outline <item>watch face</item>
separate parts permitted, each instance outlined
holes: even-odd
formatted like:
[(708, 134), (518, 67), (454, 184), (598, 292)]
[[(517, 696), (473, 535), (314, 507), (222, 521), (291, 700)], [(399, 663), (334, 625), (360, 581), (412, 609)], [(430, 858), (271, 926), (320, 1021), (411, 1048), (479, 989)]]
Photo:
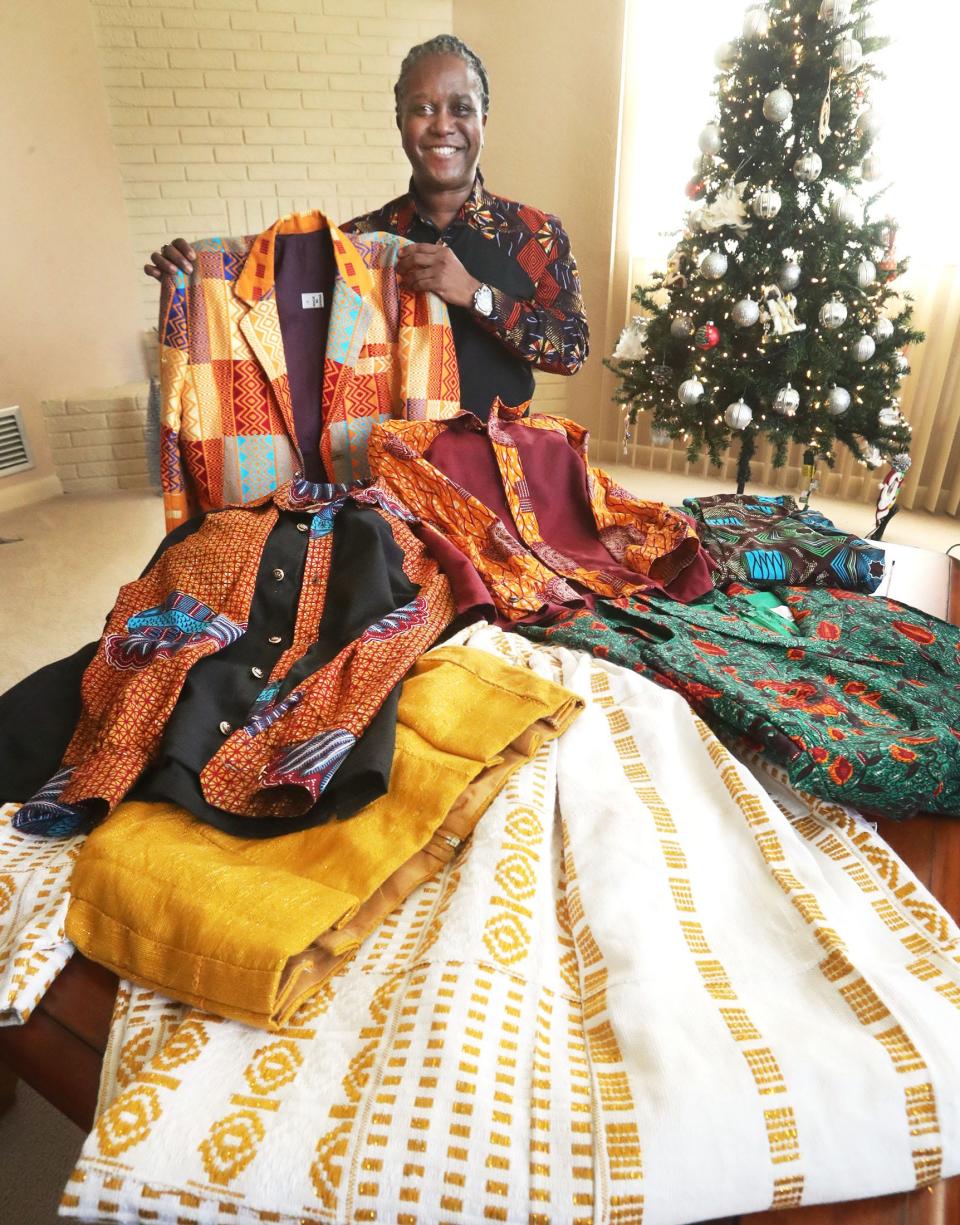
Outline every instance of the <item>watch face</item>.
[(489, 316), (492, 312), (493, 305), (492, 292), (491, 288), (487, 284), (483, 284), (478, 287), (474, 294), (473, 301), (474, 309), (483, 316)]

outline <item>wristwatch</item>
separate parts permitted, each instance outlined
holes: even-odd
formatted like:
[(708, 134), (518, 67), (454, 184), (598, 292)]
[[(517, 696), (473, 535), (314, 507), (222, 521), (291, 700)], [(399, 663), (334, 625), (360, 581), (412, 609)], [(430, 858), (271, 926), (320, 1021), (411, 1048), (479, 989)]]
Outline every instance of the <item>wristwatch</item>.
[(472, 303), (473, 309), (480, 315), (487, 318), (492, 314), (493, 308), (493, 299), (492, 290), (489, 285), (481, 283), (475, 291), (473, 296)]

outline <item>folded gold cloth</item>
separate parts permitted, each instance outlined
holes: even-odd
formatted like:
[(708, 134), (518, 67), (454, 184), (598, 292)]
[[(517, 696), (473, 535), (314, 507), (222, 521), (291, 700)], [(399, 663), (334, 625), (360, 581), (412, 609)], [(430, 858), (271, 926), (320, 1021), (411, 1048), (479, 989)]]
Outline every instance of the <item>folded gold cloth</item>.
[(388, 793), (350, 818), (267, 840), (248, 840), (222, 833), (173, 804), (130, 802), (120, 805), (85, 841), (74, 869), (66, 931), (81, 953), (127, 979), (212, 1012), (272, 1030), (280, 1027), (394, 907), (453, 857), (512, 772), (569, 725), (582, 708), (582, 700), (564, 688), (487, 653), (463, 647), (441, 647), (422, 657), (403, 684), (399, 705), (397, 739)]

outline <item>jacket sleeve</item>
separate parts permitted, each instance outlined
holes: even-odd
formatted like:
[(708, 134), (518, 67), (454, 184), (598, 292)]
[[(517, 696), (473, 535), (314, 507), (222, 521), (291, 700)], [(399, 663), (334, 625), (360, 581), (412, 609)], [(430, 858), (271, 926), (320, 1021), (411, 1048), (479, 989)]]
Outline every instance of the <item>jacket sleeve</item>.
[(517, 299), (498, 289), (493, 289), (493, 312), (488, 318), (472, 312), (479, 326), (498, 337), (503, 344), (522, 359), (546, 372), (571, 376), (578, 371), (589, 353), (589, 332), (582, 299), (580, 279), (567, 235), (558, 217), (547, 216), (541, 233), (535, 242), (547, 255), (546, 264), (536, 276), (530, 265), (524, 268), (536, 285), (532, 299)]
[(200, 509), (191, 497), (180, 445), (180, 434), (183, 412), (183, 399), (186, 392), (189, 366), (186, 279), (181, 272), (174, 277), (165, 276), (161, 282), (160, 317), (159, 321), (161, 398), (160, 427), (160, 467), (166, 531), (170, 531), (188, 519)]

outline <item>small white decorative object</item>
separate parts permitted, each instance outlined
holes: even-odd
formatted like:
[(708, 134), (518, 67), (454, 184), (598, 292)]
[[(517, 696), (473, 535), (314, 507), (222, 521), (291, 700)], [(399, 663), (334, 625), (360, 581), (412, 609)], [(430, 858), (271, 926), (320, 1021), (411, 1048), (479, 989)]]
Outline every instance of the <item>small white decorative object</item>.
[(819, 18), (824, 21), (836, 26), (842, 25), (849, 20), (852, 7), (852, 0), (822, 0), (819, 11)]
[(875, 264), (870, 259), (863, 259), (858, 263), (856, 271), (857, 281), (860, 288), (867, 288), (875, 282), (877, 277), (877, 272)]
[(789, 291), (797, 287), (801, 278), (801, 267), (794, 261), (789, 259), (784, 261), (779, 270), (778, 277), (779, 286), (785, 291)]
[(671, 444), (672, 438), (668, 430), (661, 427), (651, 427), (651, 441), (653, 445), (664, 446)]
[(784, 86), (780, 86), (765, 95), (762, 107), (763, 116), (769, 121), (777, 123), (782, 123), (788, 118), (792, 111), (794, 102), (793, 95)]
[(876, 344), (873, 338), (867, 333), (862, 333), (854, 343), (851, 350), (855, 360), (861, 363), (865, 363), (873, 357), (876, 349)]
[(874, 181), (880, 178), (882, 173), (882, 165), (877, 154), (870, 152), (864, 158), (861, 167), (861, 172), (862, 178), (866, 181)]
[(819, 313), (821, 325), (829, 330), (834, 330), (842, 326), (847, 319), (848, 311), (844, 303), (838, 299), (832, 299), (823, 304)]
[(793, 174), (800, 182), (812, 182), (817, 180), (822, 172), (823, 163), (821, 156), (812, 150), (803, 154), (795, 160), (793, 167)]
[(834, 386), (830, 390), (827, 397), (827, 409), (830, 414), (834, 416), (841, 416), (849, 409), (851, 401), (851, 394), (843, 387)]
[(872, 139), (876, 136), (879, 130), (879, 120), (874, 111), (868, 108), (861, 113), (856, 122), (856, 132), (859, 136)]
[(702, 397), (704, 393), (704, 388), (701, 382), (695, 376), (682, 381), (678, 389), (678, 399), (681, 405), (685, 407), (690, 407), (696, 405)]
[(748, 186), (746, 181), (736, 184), (732, 180), (728, 180), (718, 193), (716, 199), (711, 203), (704, 205), (692, 214), (690, 220), (696, 222), (697, 228), (705, 232), (714, 232), (726, 226), (745, 231), (753, 224), (742, 198)]
[(800, 398), (799, 393), (788, 383), (776, 393), (772, 406), (774, 411), (783, 416), (790, 418), (795, 415), (799, 406)]
[(873, 468), (879, 467), (882, 462), (882, 454), (876, 446), (871, 445), (865, 449), (864, 456), (864, 460), (868, 467)]
[(873, 337), (879, 343), (889, 340), (894, 335), (894, 324), (887, 316), (880, 316), (876, 321), (872, 330)]
[(894, 427), (900, 424), (901, 416), (899, 410), (892, 406), (888, 406), (881, 409), (878, 415), (878, 421), (880, 425), (886, 428)]
[(725, 408), (724, 419), (729, 427), (736, 430), (744, 430), (749, 426), (753, 418), (753, 411), (742, 397)]
[(704, 155), (716, 155), (722, 146), (722, 139), (718, 125), (714, 123), (710, 123), (703, 128), (698, 138), (698, 144), (701, 151)]
[(780, 211), (782, 204), (781, 196), (772, 186), (768, 185), (760, 189), (751, 202), (751, 208), (755, 216), (761, 219), (770, 219), (776, 216)]
[(778, 285), (763, 286), (762, 293), (762, 312), (764, 319), (764, 329), (766, 333), (778, 336), (782, 336), (805, 330), (806, 325), (797, 321), (795, 313), (797, 303), (794, 295), (789, 293), (785, 295)]
[(712, 250), (703, 254), (700, 260), (699, 267), (703, 276), (709, 280), (719, 280), (725, 275), (728, 267), (728, 258), (723, 252)]
[(854, 38), (850, 36), (845, 36), (839, 40), (836, 46), (834, 56), (839, 71), (844, 74), (849, 74), (858, 70), (863, 58), (862, 45)]
[(630, 323), (623, 328), (612, 356), (617, 360), (640, 361), (648, 354), (645, 345), (647, 325), (646, 320), (641, 316), (634, 316)]
[(769, 31), (769, 17), (765, 8), (761, 6), (756, 6), (748, 9), (745, 14), (743, 26), (743, 38), (749, 40), (761, 40), (766, 38)]
[(677, 339), (685, 339), (692, 335), (695, 329), (693, 321), (686, 315), (678, 315), (671, 321), (670, 328), (670, 332), (673, 337)]
[(837, 222), (852, 226), (858, 225), (861, 219), (861, 205), (859, 200), (852, 192), (847, 192), (834, 198), (831, 204), (831, 214)]
[(714, 54), (714, 62), (717, 68), (722, 71), (729, 71), (735, 64), (738, 57), (737, 46), (735, 42), (726, 42), (718, 46)]
[(759, 318), (759, 306), (752, 298), (747, 297), (738, 301), (731, 310), (730, 318), (737, 328), (747, 328), (756, 323)]
[(896, 363), (897, 370), (900, 375), (904, 376), (909, 373), (911, 369), (909, 361), (903, 353), (899, 353), (897, 356)]

